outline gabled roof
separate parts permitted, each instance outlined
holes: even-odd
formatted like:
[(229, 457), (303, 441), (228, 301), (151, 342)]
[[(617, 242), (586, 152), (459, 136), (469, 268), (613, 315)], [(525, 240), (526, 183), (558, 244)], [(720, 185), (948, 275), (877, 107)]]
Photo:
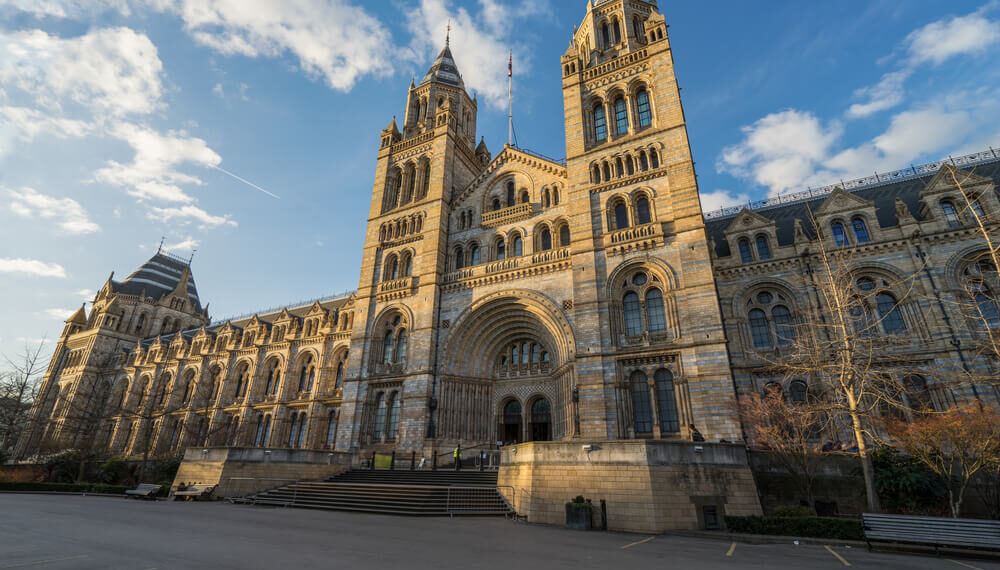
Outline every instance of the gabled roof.
[(144, 291), (147, 296), (156, 299), (177, 289), (182, 275), (188, 272), (187, 294), (197, 312), (202, 309), (189, 263), (179, 258), (158, 251), (154, 255), (135, 271), (121, 282), (113, 282), (114, 292), (133, 295), (140, 295)]
[(432, 81), (463, 88), (464, 90), (464, 82), (459, 72), (448, 44), (446, 44), (420, 83), (420, 86)]

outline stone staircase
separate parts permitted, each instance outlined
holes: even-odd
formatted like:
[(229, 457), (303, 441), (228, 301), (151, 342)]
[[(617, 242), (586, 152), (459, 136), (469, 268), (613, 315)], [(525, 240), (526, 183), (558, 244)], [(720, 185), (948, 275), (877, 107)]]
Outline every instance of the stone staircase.
[(351, 470), (323, 481), (297, 483), (262, 492), (248, 498), (253, 504), (404, 515), (443, 516), (454, 515), (508, 515), (514, 512), (497, 488), (497, 473), (472, 471), (413, 471), (381, 470)]

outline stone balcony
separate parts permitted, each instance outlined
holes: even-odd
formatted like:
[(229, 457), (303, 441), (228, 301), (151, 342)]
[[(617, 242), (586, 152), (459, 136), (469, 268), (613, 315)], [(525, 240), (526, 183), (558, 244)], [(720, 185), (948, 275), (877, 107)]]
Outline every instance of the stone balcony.
[(533, 213), (533, 204), (527, 202), (518, 204), (497, 210), (483, 213), (481, 217), (481, 227), (495, 227), (529, 218)]
[(626, 253), (633, 250), (640, 250), (662, 245), (663, 241), (662, 226), (658, 223), (654, 222), (614, 231), (604, 236), (604, 246), (611, 255)]
[(377, 297), (379, 302), (384, 302), (408, 296), (412, 292), (414, 281), (413, 276), (409, 276), (402, 278), (389, 281), (385, 281), (379, 284), (377, 290)]

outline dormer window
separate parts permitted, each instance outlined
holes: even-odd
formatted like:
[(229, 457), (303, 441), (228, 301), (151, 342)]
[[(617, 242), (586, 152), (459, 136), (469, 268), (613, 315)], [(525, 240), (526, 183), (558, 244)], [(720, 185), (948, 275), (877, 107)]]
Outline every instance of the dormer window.
[(771, 255), (769, 247), (768, 238), (764, 235), (758, 235), (755, 239), (755, 244), (757, 249), (758, 259), (763, 260), (770, 259)]
[(846, 247), (848, 244), (845, 228), (841, 222), (836, 221), (831, 224), (831, 229), (836, 247)]
[(741, 238), (738, 243), (738, 247), (742, 263), (750, 263), (754, 261), (752, 252), (749, 240), (745, 238)]
[(855, 217), (852, 221), (852, 225), (857, 243), (867, 243), (871, 240), (868, 231), (865, 221), (859, 217)]
[(940, 206), (944, 215), (944, 218), (949, 227), (960, 227), (962, 224), (957, 212), (956, 208), (953, 202), (949, 200), (941, 200)]

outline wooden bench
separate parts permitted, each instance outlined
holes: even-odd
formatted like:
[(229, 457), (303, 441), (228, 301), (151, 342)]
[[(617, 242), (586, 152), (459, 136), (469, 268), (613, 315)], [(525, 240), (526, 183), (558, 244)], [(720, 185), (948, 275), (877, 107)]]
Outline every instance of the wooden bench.
[(190, 484), (173, 492), (173, 497), (175, 501), (179, 497), (189, 501), (193, 501), (209, 497), (216, 487), (216, 485), (200, 484)]
[(953, 547), (1000, 550), (1000, 521), (900, 515), (872, 514), (862, 514), (863, 527), (869, 550), (873, 541), (919, 544), (934, 546), (936, 552), (942, 547)]
[(129, 497), (148, 499), (156, 500), (156, 496), (160, 491), (162, 487), (161, 485), (151, 484), (140, 484), (134, 489), (126, 490), (125, 494)]

